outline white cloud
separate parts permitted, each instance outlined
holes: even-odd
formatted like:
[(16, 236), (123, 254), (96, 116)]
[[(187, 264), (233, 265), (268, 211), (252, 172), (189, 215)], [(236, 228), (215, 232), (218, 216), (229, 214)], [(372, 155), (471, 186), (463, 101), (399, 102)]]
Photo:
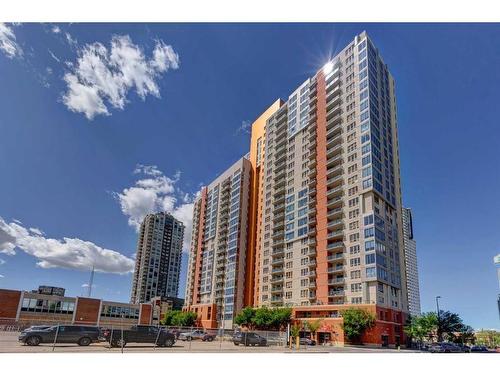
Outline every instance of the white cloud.
[(8, 58), (12, 58), (22, 56), (23, 52), (21, 48), (17, 42), (13, 29), (4, 23), (0, 23), (0, 49)]
[(4, 276), (0, 274), (0, 278), (4, 278)]
[(250, 134), (251, 126), (252, 125), (250, 121), (246, 120), (243, 120), (241, 124), (236, 130), (236, 134), (240, 134), (242, 133), (246, 134)]
[(53, 33), (58, 34), (62, 31), (61, 30), (59, 26), (55, 25), (54, 25), (51, 30)]
[(0, 258), (0, 265), (2, 265), (6, 263), (6, 261)]
[(36, 228), (27, 229), (23, 226), (13, 221), (8, 223), (0, 216), (0, 253), (11, 255), (15, 255), (15, 249), (19, 249), (30, 255), (35, 256), (38, 260), (37, 265), (43, 268), (62, 268), (82, 270), (89, 270), (94, 266), (96, 271), (111, 273), (125, 274), (133, 271), (134, 264), (133, 260), (116, 251), (101, 247), (89, 241), (85, 241), (77, 238), (70, 238), (64, 237), (62, 240), (45, 237), (42, 231)]
[(120, 204), (122, 213), (127, 216), (129, 225), (139, 230), (142, 220), (147, 214), (162, 211), (166, 211), (172, 214), (176, 218), (184, 223), (185, 227), (184, 242), (184, 250), (188, 251), (191, 239), (192, 223), (193, 202), (196, 195), (187, 194), (181, 191), (176, 185), (180, 179), (180, 173), (176, 173), (173, 178), (166, 177), (156, 166), (147, 166), (139, 164), (133, 172), (141, 176), (139, 178), (132, 187), (126, 188), (120, 193), (113, 193)]
[(78, 40), (77, 42), (76, 38), (73, 38), (70, 33), (66, 32), (65, 34), (66, 40), (71, 47), (76, 47), (78, 44)]
[(61, 61), (49, 48), (48, 51), (50, 55), (56, 62), (60, 63)]
[(174, 52), (173, 48), (160, 40), (156, 41), (152, 58), (148, 60), (145, 56), (141, 47), (133, 43), (129, 35), (123, 36), (113, 36), (110, 50), (98, 42), (87, 44), (78, 50), (79, 57), (74, 64), (68, 65), (70, 71), (63, 76), (67, 86), (67, 90), (63, 96), (63, 102), (71, 111), (82, 113), (90, 120), (99, 115), (110, 115), (108, 106), (118, 109), (124, 109), (129, 91), (135, 91), (143, 101), (149, 95), (160, 97), (160, 93), (157, 81), (163, 73), (179, 67), (179, 56)]

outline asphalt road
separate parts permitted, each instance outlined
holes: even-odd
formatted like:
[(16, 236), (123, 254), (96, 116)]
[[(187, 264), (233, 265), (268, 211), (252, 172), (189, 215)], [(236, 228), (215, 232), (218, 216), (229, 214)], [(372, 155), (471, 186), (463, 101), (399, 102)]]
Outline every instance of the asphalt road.
[[(235, 346), (232, 342), (226, 341), (219, 341), (207, 342), (195, 341), (189, 342), (181, 341), (177, 341), (173, 347), (169, 348), (154, 347), (148, 344), (129, 344), (123, 349), (124, 353), (134, 352), (163, 353), (175, 353), (196, 352), (203, 353), (212, 352), (235, 353), (316, 353), (405, 353), (413, 352), (409, 350), (403, 350), (362, 347), (307, 346), (302, 346), (299, 350), (286, 348), (278, 346), (260, 347), (253, 347)], [(75, 344), (57, 344), (53, 350), (52, 344), (41, 344), (36, 347), (24, 345), (18, 341), (18, 332), (0, 332), (0, 353), (38, 353), (49, 352), (92, 353), (120, 353), (122, 348), (109, 348), (108, 343), (96, 343), (86, 347), (81, 347)]]

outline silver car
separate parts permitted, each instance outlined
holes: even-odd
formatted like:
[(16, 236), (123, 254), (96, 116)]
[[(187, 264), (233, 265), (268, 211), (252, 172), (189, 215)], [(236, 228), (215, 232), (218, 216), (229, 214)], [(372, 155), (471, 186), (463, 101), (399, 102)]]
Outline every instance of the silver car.
[(434, 353), (460, 353), (463, 351), (462, 350), (459, 346), (452, 343), (448, 343), (442, 342), (444, 343), (437, 343), (430, 346), (429, 351), (429, 352)]

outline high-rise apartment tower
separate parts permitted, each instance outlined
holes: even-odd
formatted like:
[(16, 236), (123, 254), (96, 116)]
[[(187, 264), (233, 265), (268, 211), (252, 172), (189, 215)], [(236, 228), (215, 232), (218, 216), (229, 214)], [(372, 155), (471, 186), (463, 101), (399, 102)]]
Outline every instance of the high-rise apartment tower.
[[(307, 79), (290, 94), (286, 101), (277, 100), (253, 123), (249, 156), (249, 180), (248, 213), (242, 212), (249, 225), (239, 227), (238, 239), (247, 246), (240, 249), (239, 277), (243, 277), (243, 305), (233, 305), (232, 314), (238, 313), (239, 306), (294, 306), (294, 318), (325, 317), (339, 317), (343, 309), (354, 306), (371, 310), (380, 321), (401, 324), (408, 310), (403, 235), (397, 119), (394, 81), (379, 53), (364, 31), (327, 63), (312, 77)], [(200, 294), (207, 286), (201, 284), (203, 270), (201, 260), (207, 250), (207, 230), (208, 194), (206, 189), (195, 206), (193, 243), (191, 251), (186, 307), (201, 313), (204, 326), (217, 326), (223, 304), (211, 306), (210, 320)], [(396, 328), (387, 323), (377, 341), (395, 343), (403, 336), (401, 325)], [(215, 278), (210, 287), (218, 286)], [(224, 314), (226, 324), (230, 316)]]
[(140, 228), (136, 257), (131, 296), (131, 303), (141, 303), (148, 302), (155, 297), (177, 297), (178, 293), (184, 231), (184, 224), (176, 219), (171, 214), (161, 212), (154, 214), (148, 214), (144, 219)]
[[(206, 322), (218, 322), (218, 326), (228, 328), (232, 327), (234, 316), (244, 305), (244, 283), (246, 275), (246, 260), (248, 232), (249, 200), (251, 169), (251, 164), (246, 158), (242, 158), (206, 187), (202, 189), (200, 196), (195, 203), (193, 224), (192, 241), (189, 260), (185, 305), (192, 307), (198, 312), (202, 320)], [(215, 328), (214, 323), (209, 323), (210, 328)]]

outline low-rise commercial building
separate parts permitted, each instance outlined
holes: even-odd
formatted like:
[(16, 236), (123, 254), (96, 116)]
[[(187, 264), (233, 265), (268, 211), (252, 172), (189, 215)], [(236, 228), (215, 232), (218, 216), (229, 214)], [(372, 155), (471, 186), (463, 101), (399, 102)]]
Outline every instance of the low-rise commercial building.
[(165, 297), (153, 299), (149, 302), (136, 304), (108, 301), (100, 299), (83, 297), (71, 297), (52, 294), (14, 290), (0, 289), (0, 325), (7, 326), (23, 326), (48, 324), (71, 324), (113, 326), (129, 326), (139, 324), (144, 325), (157, 324), (165, 312), (171, 309), (180, 309), (183, 303), (183, 299)]

